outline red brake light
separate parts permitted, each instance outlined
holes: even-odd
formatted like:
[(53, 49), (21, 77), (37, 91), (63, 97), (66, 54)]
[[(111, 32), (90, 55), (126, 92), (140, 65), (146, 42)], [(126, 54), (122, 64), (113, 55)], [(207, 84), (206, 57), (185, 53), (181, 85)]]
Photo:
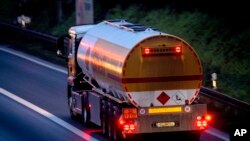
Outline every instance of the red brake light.
[(179, 55), (177, 56), (182, 55), (182, 47), (180, 46), (172, 46), (168, 47), (164, 46), (165, 47), (144, 47), (141, 49), (142, 55), (142, 56), (146, 57), (147, 56), (168, 56), (177, 55)]
[(120, 119), (119, 122), (120, 125), (123, 125), (124, 124), (124, 120)]
[(120, 118), (118, 124), (119, 122), (119, 128), (123, 131), (127, 133), (132, 133), (136, 128), (134, 120), (128, 119), (130, 120), (123, 120), (123, 118)]
[(199, 121), (203, 118), (201, 116), (197, 116), (197, 120)]
[(125, 120), (128, 119), (133, 119), (137, 118), (137, 109), (135, 108), (124, 108), (123, 111), (123, 117)]
[(135, 125), (134, 124), (130, 124), (130, 130), (135, 130)]
[(211, 121), (212, 117), (210, 115), (206, 115), (205, 118), (206, 121)]
[(145, 55), (150, 54), (150, 49), (148, 48), (144, 48), (144, 53)]
[(125, 126), (124, 124), (124, 130), (127, 131), (131, 128), (128, 127), (130, 126), (126, 124)]
[(174, 49), (175, 53), (181, 53), (182, 52), (182, 48), (180, 46), (176, 46)]
[(205, 128), (207, 126), (207, 122), (208, 121), (204, 120), (203, 119), (202, 124)]
[(209, 115), (205, 115), (207, 116), (197, 116), (196, 119), (196, 126), (200, 129), (205, 129), (208, 125), (209, 121), (211, 121), (211, 116)]
[(130, 132), (134, 130), (135, 130), (135, 125), (133, 124), (125, 124), (124, 127), (124, 131), (129, 131)]
[(202, 126), (201, 121), (197, 121), (197, 127), (201, 127)]

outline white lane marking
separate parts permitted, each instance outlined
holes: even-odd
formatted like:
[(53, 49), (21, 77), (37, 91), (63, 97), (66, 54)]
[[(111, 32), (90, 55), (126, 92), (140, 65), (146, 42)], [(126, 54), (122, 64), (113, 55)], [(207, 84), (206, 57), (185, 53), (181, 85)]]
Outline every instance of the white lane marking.
[(69, 130), (80, 137), (88, 141), (99, 141), (99, 140), (80, 130), (66, 122), (52, 114), (45, 110), (25, 100), (4, 89), (0, 87), (0, 93), (4, 95), (21, 104), (29, 108), (42, 115), (56, 123)]
[(230, 140), (229, 137), (230, 139), (229, 135), (221, 131), (211, 127), (209, 129), (204, 131), (205, 132), (211, 135), (219, 138), (225, 141), (229, 141)]
[(10, 50), (5, 48), (0, 48), (1, 51), (6, 52), (11, 54), (22, 58), (28, 60), (32, 62), (40, 65), (51, 69), (57, 71), (61, 72), (62, 73), (67, 74), (67, 71), (56, 67), (42, 62), (39, 62), (39, 61), (32, 58), (16, 52)]

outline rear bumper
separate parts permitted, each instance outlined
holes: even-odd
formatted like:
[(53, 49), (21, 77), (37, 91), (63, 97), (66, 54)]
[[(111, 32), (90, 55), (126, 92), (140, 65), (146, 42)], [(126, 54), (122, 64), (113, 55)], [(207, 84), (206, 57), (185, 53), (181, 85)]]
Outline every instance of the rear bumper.
[(136, 127), (133, 133), (137, 134), (142, 133), (154, 133), (167, 132), (186, 131), (190, 131), (201, 130), (196, 126), (197, 116), (205, 116), (207, 113), (207, 108), (206, 104), (197, 104), (193, 105), (188, 105), (191, 111), (187, 112), (189, 110), (185, 110), (186, 106), (181, 106), (182, 111), (178, 112), (157, 113), (149, 113), (149, 108), (140, 108), (138, 112), (139, 113), (138, 117), (135, 121), (135, 127)]

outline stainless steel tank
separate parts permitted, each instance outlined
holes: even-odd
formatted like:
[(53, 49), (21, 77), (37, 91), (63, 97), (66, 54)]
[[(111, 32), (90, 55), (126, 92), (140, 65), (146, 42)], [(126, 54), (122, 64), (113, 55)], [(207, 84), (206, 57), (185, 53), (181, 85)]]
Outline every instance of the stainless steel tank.
[(88, 30), (81, 40), (77, 54), (77, 61), (83, 72), (90, 77), (96, 80), (99, 86), (111, 93), (116, 97), (128, 100), (134, 105), (138, 107), (160, 106), (173, 105), (182, 105), (186, 102), (191, 103), (199, 93), (202, 81), (202, 68), (200, 60), (192, 47), (185, 41), (175, 36), (160, 32), (152, 28), (134, 24), (121, 20), (119, 21), (105, 21), (96, 25)]

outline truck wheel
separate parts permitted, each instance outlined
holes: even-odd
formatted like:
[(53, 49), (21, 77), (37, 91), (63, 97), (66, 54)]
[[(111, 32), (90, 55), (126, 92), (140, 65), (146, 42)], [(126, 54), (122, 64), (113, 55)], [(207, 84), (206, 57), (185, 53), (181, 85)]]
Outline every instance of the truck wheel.
[(68, 84), (68, 104), (70, 112), (70, 114), (71, 118), (75, 120), (78, 119), (79, 115), (73, 111), (73, 105), (72, 90), (72, 86), (69, 86)]
[(89, 110), (86, 106), (83, 110), (83, 121), (84, 125), (89, 125), (90, 121), (90, 117)]
[(108, 124), (108, 136), (111, 140), (112, 138), (112, 127), (113, 129), (112, 125), (113, 126), (112, 122), (113, 122), (111, 118), (109, 118), (108, 121), (109, 121)]
[(109, 105), (108, 115), (109, 119), (108, 117), (108, 136), (111, 140), (113, 136), (113, 128), (114, 122), (113, 113), (112, 104)]
[(87, 94), (86, 94), (84, 95), (83, 96), (83, 106), (82, 110), (83, 108), (82, 114), (83, 122), (85, 126), (89, 126), (90, 122), (90, 109), (89, 108), (91, 107), (88, 107), (89, 105), (87, 97)]
[(106, 116), (103, 112), (101, 122), (102, 129), (102, 132), (105, 136), (108, 135), (108, 125)]
[(108, 134), (108, 118), (106, 117), (108, 117), (106, 109), (108, 109), (106, 100), (102, 100), (101, 103), (102, 107), (101, 105), (101, 111), (102, 109), (101, 114), (102, 114), (101, 117), (101, 122), (102, 132), (106, 137)]

